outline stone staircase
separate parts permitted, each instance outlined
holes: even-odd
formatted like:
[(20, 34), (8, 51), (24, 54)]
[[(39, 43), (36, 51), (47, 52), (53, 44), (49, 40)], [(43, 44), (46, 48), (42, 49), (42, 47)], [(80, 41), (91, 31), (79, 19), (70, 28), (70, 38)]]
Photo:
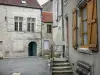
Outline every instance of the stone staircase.
[(63, 58), (54, 58), (52, 66), (52, 75), (73, 75), (73, 71), (71, 66), (67, 59)]

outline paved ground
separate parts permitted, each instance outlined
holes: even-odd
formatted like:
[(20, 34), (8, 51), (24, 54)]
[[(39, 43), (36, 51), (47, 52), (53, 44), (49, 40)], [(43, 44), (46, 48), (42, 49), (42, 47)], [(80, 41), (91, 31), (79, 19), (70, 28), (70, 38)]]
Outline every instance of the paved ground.
[(50, 67), (49, 69), (47, 60), (43, 59), (44, 58), (34, 57), (30, 57), (28, 58), (22, 58), (8, 59), (0, 60), (0, 75), (50, 75)]

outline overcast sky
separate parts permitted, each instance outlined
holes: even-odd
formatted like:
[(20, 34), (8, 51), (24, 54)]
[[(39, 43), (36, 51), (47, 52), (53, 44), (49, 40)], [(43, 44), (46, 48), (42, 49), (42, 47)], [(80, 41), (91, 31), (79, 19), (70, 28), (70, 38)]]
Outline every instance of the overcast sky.
[(41, 5), (45, 4), (44, 3), (48, 1), (49, 0), (37, 0), (40, 4)]

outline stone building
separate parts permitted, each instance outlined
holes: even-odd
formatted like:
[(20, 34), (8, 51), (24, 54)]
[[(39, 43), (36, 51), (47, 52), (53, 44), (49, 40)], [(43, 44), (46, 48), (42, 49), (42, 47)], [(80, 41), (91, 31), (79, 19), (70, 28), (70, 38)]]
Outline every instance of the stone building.
[(53, 11), (52, 8), (53, 10), (52, 6), (52, 2), (49, 0), (44, 4), (42, 5), (43, 9), (41, 10), (51, 12)]
[(67, 46), (66, 48), (66, 42), (65, 33), (64, 29), (65, 30), (64, 26), (63, 17), (62, 12), (63, 14), (62, 9), (62, 3), (61, 5), (62, 1), (63, 0), (53, 0), (53, 27), (52, 25), (53, 29), (52, 27), (53, 32), (53, 36), (54, 46), (55, 44), (54, 48), (55, 52), (59, 54), (67, 57), (66, 52), (67, 54), (66, 50)]
[[(100, 58), (99, 60), (100, 54), (100, 39), (99, 41), (100, 35), (100, 20), (99, 22), (100, 16), (100, 0), (52, 0), (53, 4), (53, 39), (56, 44), (60, 44), (65, 45), (65, 52), (62, 52), (66, 54), (64, 55), (69, 57), (68, 58), (71, 64), (72, 64), (74, 75), (96, 75), (100, 74), (100, 64), (99, 66)], [(82, 62), (79, 62), (83, 64), (80, 64), (86, 67), (80, 67), (78, 62), (81, 61)], [(88, 66), (88, 71), (87, 68), (87, 64)], [(64, 40), (66, 41), (63, 42), (63, 41)], [(78, 74), (79, 73), (81, 74)], [(84, 73), (86, 74), (83, 74)]]
[(43, 38), (42, 45), (43, 55), (50, 55), (51, 49), (51, 45), (53, 44), (52, 31), (53, 20), (52, 7), (52, 2), (51, 1), (47, 1), (46, 3), (42, 5), (43, 9), (42, 10), (42, 40)]
[(45, 52), (50, 51), (50, 48), (53, 43), (52, 34), (52, 28), (53, 20), (53, 16), (52, 12), (44, 11), (42, 13), (42, 32), (43, 46), (43, 52), (45, 55)]
[(41, 9), (42, 9), (38, 2), (36, 1), (38, 0), (0, 0), (0, 18), (1, 16), (0, 21), (0, 53), (5, 57), (21, 57), (34, 56), (39, 55), (42, 49), (41, 48)]

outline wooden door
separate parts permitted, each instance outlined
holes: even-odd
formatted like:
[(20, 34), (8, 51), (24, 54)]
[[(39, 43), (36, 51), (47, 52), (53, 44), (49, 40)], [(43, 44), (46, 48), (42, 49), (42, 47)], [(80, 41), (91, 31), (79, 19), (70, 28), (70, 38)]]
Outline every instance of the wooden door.
[(37, 54), (37, 44), (34, 42), (33, 42), (29, 43), (29, 45), (28, 52), (29, 56), (36, 56)]

